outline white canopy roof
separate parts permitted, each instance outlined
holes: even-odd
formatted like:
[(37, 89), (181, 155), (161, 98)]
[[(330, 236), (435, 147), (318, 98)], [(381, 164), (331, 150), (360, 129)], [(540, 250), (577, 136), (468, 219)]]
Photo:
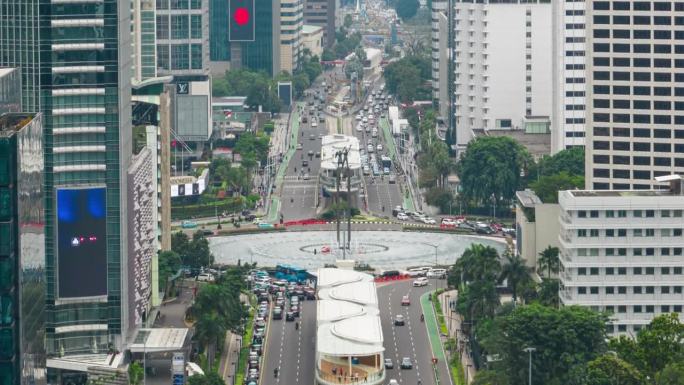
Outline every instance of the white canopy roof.
[(317, 288), (326, 288), (354, 282), (373, 282), (373, 277), (372, 275), (352, 270), (348, 270), (333, 268), (320, 268), (317, 272)]
[(381, 325), (379, 316), (358, 316), (332, 323), (327, 323), (319, 326), (317, 336), (317, 348), (319, 353), (332, 356), (365, 356), (380, 353), (384, 351)]
[(359, 304), (365, 306), (372, 306), (377, 307), (378, 304), (376, 288), (374, 282), (355, 282), (353, 283), (347, 284), (325, 289), (319, 290), (318, 297), (321, 299), (327, 299), (343, 301)]
[(363, 306), (349, 302), (330, 300), (319, 300), (317, 308), (317, 320), (319, 324), (338, 321), (349, 318), (367, 315), (377, 316), (380, 311), (376, 308)]

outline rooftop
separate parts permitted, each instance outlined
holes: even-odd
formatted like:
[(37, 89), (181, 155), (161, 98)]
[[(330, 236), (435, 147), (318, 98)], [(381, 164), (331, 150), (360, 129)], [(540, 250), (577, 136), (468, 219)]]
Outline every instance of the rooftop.
[(529, 189), (524, 190), (516, 192), (516, 197), (518, 201), (523, 207), (527, 207), (531, 208), (535, 206), (544, 203), (540, 199), (535, 192)]
[(316, 33), (320, 31), (321, 33), (323, 32), (323, 28), (319, 26), (312, 25), (308, 25), (304, 24), (302, 28), (302, 33), (305, 34), (312, 34)]
[(25, 126), (32, 121), (35, 115), (28, 113), (7, 113), (0, 116), (0, 137), (10, 137), (20, 130)]
[(322, 324), (318, 327), (317, 340), (317, 349), (319, 353), (332, 356), (364, 356), (379, 353), (384, 351), (381, 324), (379, 316), (360, 316), (346, 319), (333, 323)]
[(682, 196), (684, 184), (684, 175), (672, 174), (670, 175), (665, 175), (654, 178), (655, 183), (668, 183), (668, 186), (661, 185), (662, 188), (649, 190), (572, 190), (566, 192), (573, 197), (645, 197), (668, 196)]

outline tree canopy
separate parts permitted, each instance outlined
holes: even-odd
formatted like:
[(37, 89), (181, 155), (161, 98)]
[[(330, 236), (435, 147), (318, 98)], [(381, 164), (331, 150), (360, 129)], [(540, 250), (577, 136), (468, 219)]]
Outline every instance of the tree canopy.
[(560, 173), (544, 176), (543, 176), (537, 181), (531, 183), (530, 186), (537, 196), (545, 203), (558, 203), (558, 192), (564, 190), (571, 190), (579, 188), (584, 188), (584, 177), (579, 175), (571, 175), (564, 171), (558, 172)]
[(234, 69), (226, 72), (223, 78), (217, 77), (212, 80), (212, 92), (214, 96), (247, 96), (246, 104), (255, 109), (261, 105), (265, 111), (280, 112), (281, 104), (277, 94), (276, 84), (269, 74), (262, 72), (258, 72), (248, 69)]
[(198, 231), (193, 234), (192, 240), (190, 240), (184, 232), (178, 231), (172, 235), (171, 242), (173, 251), (180, 255), (183, 265), (197, 268), (198, 267), (205, 267), (213, 264), (214, 258), (209, 248), (208, 241), (205, 237), (202, 231)]
[(187, 382), (188, 385), (225, 385), (225, 382), (221, 376), (216, 372), (212, 371), (204, 375), (200, 375), (198, 374), (188, 377)]
[(479, 137), (471, 141), (457, 165), (457, 171), (461, 184), (461, 194), (465, 199), (481, 205), (491, 202), (493, 197), (498, 201), (509, 202), (514, 198), (515, 194), (523, 185), (524, 181), (521, 172), (526, 164), (532, 164), (532, 160), (526, 149), (510, 137), (501, 136), (493, 137)]
[(409, 19), (416, 15), (419, 7), (419, 0), (396, 0), (395, 7), (396, 12), (399, 17), (403, 20)]
[(428, 57), (413, 55), (415, 56), (407, 56), (386, 66), (384, 71), (384, 75), (388, 92), (397, 96), (403, 103), (410, 103), (416, 100), (423, 100), (431, 98), (431, 87), (428, 82), (431, 78), (431, 65)]

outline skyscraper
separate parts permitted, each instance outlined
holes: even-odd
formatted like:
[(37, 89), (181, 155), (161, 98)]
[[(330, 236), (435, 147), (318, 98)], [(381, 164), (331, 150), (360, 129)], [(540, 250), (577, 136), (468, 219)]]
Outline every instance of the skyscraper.
[(336, 22), (336, 9), (339, 8), (339, 0), (305, 0), (304, 7), (304, 24), (311, 25), (322, 26), (324, 33), (324, 41), (326, 47), (331, 47), (335, 41), (335, 32), (337, 27)]
[(291, 74), (298, 66), (301, 53), (301, 36), (303, 28), (303, 8), (304, 0), (281, 0), (280, 5), (280, 71), (286, 71)]
[[(123, 349), (123, 336), (128, 328), (126, 272), (127, 226), (126, 172), (131, 155), (131, 8), (129, 0), (69, 1), (34, 0), (4, 0), (0, 9), (0, 65), (19, 67), (23, 74), (22, 90), (25, 110), (42, 112), (44, 122), (45, 198), (46, 327), (46, 344), (49, 370), (65, 355), (100, 354)], [(59, 379), (59, 370), (47, 373)]]
[(552, 138), (551, 147), (552, 153), (574, 146), (584, 146), (585, 140), (586, 106), (586, 35), (585, 31), (586, 19), (585, 11), (586, 5), (584, 0), (578, 1), (556, 1), (552, 2), (553, 12), (553, 89)]
[(659, 175), (684, 174), (684, 85), (684, 3), (679, 1), (603, 1), (593, 0), (587, 2), (587, 51), (588, 58), (587, 117), (586, 187), (593, 189), (647, 189), (655, 185), (653, 179)]
[(209, 71), (209, 0), (158, 0), (156, 6), (157, 65), (159, 75), (207, 75)]

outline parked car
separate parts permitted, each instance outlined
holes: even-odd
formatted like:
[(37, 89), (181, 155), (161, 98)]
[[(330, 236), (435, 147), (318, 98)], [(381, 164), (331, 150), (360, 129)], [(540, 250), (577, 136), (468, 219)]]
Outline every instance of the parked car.
[(278, 307), (276, 307), (273, 312), (273, 317), (272, 315), (273, 320), (281, 320), (282, 318), (282, 309)]
[(428, 278), (432, 278), (445, 279), (447, 274), (447, 273), (446, 269), (432, 269), (426, 273)]
[(214, 276), (212, 274), (208, 273), (202, 273), (198, 275), (197, 276), (196, 280), (202, 282), (214, 282), (215, 280)]
[(407, 221), (409, 218), (407, 214), (402, 212), (401, 212), (397, 214), (397, 219), (403, 221)]
[(421, 219), (423, 223), (431, 225), (435, 225), (436, 223), (436, 221), (432, 218), (428, 217), (424, 217)]

